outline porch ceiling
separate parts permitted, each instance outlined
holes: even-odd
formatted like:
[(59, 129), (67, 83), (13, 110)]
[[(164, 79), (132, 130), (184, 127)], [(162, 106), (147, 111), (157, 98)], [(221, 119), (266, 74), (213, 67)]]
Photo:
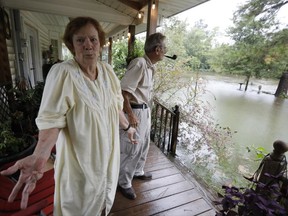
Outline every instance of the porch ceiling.
[[(101, 24), (105, 32), (107, 37), (111, 37), (126, 31), (128, 26), (135, 24), (136, 26), (136, 33), (138, 33), (146, 31), (147, 0), (40, 0), (1, 0), (3, 7), (29, 11), (33, 13), (41, 23), (45, 25), (49, 29), (61, 28), (63, 31), (70, 18), (81, 16), (91, 16), (98, 20)], [(163, 17), (167, 18), (210, 0), (159, 0), (159, 7), (158, 11), (159, 17)], [(144, 18), (142, 23), (139, 23), (137, 16), (138, 11), (144, 11)]]

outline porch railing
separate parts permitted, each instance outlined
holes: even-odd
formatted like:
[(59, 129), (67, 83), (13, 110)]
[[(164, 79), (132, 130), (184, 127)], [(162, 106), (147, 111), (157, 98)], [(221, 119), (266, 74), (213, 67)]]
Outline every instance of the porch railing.
[[(179, 111), (179, 107), (176, 105), (174, 108), (170, 109), (156, 100), (154, 100), (154, 106), (152, 110), (152, 114), (151, 119), (152, 117), (151, 134), (151, 139), (166, 155), (170, 154), (174, 156), (176, 153), (177, 139), (178, 135), (179, 115), (180, 115)], [(9, 99), (7, 92), (7, 86), (1, 84), (0, 89), (0, 118), (1, 122), (4, 122), (10, 114)]]
[(174, 108), (170, 109), (156, 100), (154, 100), (154, 106), (152, 110), (152, 114), (151, 119), (152, 117), (151, 134), (151, 140), (167, 155), (171, 153), (174, 157), (176, 153), (177, 139), (178, 135), (179, 115), (180, 117), (179, 107), (176, 105)]

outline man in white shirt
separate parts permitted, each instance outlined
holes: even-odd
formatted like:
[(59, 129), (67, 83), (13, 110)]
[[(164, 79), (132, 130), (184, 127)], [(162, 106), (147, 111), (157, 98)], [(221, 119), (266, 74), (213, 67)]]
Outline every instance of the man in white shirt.
[[(144, 166), (145, 164), (150, 142), (151, 114), (152, 95), (153, 85), (153, 79), (155, 72), (155, 65), (158, 61), (162, 61), (167, 50), (165, 43), (165, 36), (160, 33), (154, 33), (147, 38), (144, 48), (145, 50), (145, 56), (136, 58), (131, 61), (124, 76), (121, 81), (122, 94), (124, 98), (124, 111), (126, 114), (130, 124), (128, 128), (120, 131), (120, 144), (121, 156), (119, 180), (118, 182), (119, 188), (123, 195), (129, 199), (136, 199), (136, 194), (132, 186), (132, 181), (134, 177), (143, 180), (147, 180), (152, 179), (152, 173), (144, 173)], [(136, 129), (138, 144), (134, 145), (131, 145), (126, 133), (130, 126)]]

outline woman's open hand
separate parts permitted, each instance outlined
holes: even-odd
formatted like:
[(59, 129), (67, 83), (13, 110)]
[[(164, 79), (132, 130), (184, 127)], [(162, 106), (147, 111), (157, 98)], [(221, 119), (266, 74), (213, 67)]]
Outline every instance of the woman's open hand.
[(19, 178), (10, 195), (8, 199), (8, 202), (13, 202), (18, 193), (21, 189), (24, 184), (25, 184), (22, 194), (21, 203), (21, 209), (23, 209), (27, 207), (29, 196), (34, 189), (38, 180), (43, 177), (43, 171), (45, 167), (45, 165), (47, 161), (44, 159), (39, 158), (34, 155), (30, 155), (18, 161), (12, 166), (5, 170), (1, 171), (1, 175), (10, 175), (20, 170), (20, 174)]

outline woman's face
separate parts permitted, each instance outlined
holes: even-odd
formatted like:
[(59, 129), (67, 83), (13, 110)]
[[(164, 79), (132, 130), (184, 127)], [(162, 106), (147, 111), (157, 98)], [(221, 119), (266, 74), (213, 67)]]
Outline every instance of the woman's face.
[(88, 24), (78, 30), (73, 36), (73, 45), (75, 56), (76, 61), (82, 65), (84, 65), (88, 66), (96, 63), (97, 60), (99, 55), (100, 49), (100, 43), (99, 39), (98, 32), (92, 24)]

